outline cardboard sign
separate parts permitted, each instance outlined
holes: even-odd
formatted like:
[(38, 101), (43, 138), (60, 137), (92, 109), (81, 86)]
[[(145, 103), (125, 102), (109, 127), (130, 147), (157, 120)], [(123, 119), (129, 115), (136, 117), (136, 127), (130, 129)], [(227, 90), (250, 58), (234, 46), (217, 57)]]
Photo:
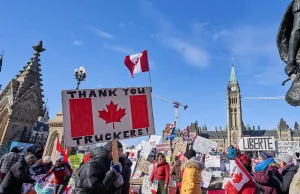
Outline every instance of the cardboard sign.
[(140, 156), (141, 156), (146, 159), (147, 159), (152, 150), (153, 146), (144, 140), (143, 140), (141, 144), (142, 148), (141, 153), (140, 151)]
[(214, 149), (215, 151), (217, 147), (217, 143), (208, 139), (198, 136), (197, 136), (194, 142), (193, 149), (197, 152), (199, 152), (204, 154), (208, 154)]
[(135, 88), (122, 88), (100, 89), (72, 90), (62, 91), (63, 121), (66, 147), (73, 147), (110, 141), (114, 139), (127, 139), (155, 134), (152, 108), (151, 87), (137, 87)]
[(154, 148), (158, 143), (159, 145), (160, 139), (161, 141), (161, 136), (151, 135), (148, 141), (148, 143), (152, 145)]
[(243, 151), (275, 151), (276, 149), (274, 137), (266, 137), (263, 136), (259, 137), (244, 137), (240, 140), (239, 145), (240, 150)]
[(212, 167), (219, 168), (220, 166), (220, 156), (208, 155), (206, 155), (205, 158), (205, 167)]
[(163, 144), (158, 144), (156, 145), (156, 149), (157, 153), (163, 152), (168, 153), (166, 152), (171, 151), (170, 143), (161, 143)]
[(150, 173), (148, 172), (149, 168), (149, 166), (152, 164), (146, 160), (142, 158), (138, 163), (137, 167), (137, 171), (138, 170), (146, 174)]
[(185, 152), (187, 148), (187, 142), (176, 142), (174, 148), (173, 155), (176, 156), (177, 156), (179, 152), (184, 153), (185, 153)]
[(299, 147), (299, 141), (279, 141), (277, 142), (278, 146), (278, 152), (281, 153), (288, 153), (288, 151), (296, 151), (294, 152), (298, 151)]
[(152, 194), (151, 190), (150, 181), (150, 176), (146, 175), (145, 175), (143, 179), (142, 190), (142, 194)]

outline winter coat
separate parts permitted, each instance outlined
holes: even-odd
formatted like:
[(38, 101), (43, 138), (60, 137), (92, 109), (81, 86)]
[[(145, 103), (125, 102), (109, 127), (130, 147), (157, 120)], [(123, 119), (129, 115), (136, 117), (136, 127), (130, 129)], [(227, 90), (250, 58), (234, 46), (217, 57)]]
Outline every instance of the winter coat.
[(228, 152), (227, 157), (230, 159), (234, 159), (235, 157), (235, 155), (236, 153), (234, 148), (228, 148), (227, 151)]
[(289, 192), (290, 185), (293, 179), (295, 174), (296, 174), (298, 170), (298, 166), (296, 166), (293, 164), (290, 165), (285, 167), (282, 172), (282, 180), (278, 179), (277, 177), (273, 177), (274, 183), (277, 187), (278, 193), (283, 194), (288, 194)]
[(16, 164), (19, 160), (21, 158), (20, 155), (14, 152), (10, 152), (6, 154), (1, 157), (0, 162), (0, 172), (3, 173), (8, 173), (8, 172), (14, 164)]
[(3, 194), (21, 194), (23, 183), (29, 183), (31, 184), (35, 182), (30, 176), (29, 169), (29, 167), (25, 160), (24, 159), (19, 161), (14, 165), (12, 167), (5, 177), (1, 184), (1, 186), (3, 190)]
[(90, 151), (90, 157), (89, 161), (81, 166), (78, 173), (79, 181), (75, 183), (75, 187), (76, 194), (96, 194), (100, 193), (105, 194), (115, 194), (116, 191), (112, 183), (117, 180), (117, 174), (110, 170), (111, 159), (109, 158), (107, 150), (103, 147), (98, 147)]
[(58, 165), (56, 164), (52, 166), (52, 167), (42, 179), (44, 179), (51, 175), (53, 172), (54, 176), (54, 183), (57, 184), (62, 184), (67, 185), (68, 182), (73, 172), (73, 171), (71, 167), (68, 163), (63, 162), (63, 163)]
[(31, 174), (40, 175), (45, 174), (50, 170), (53, 165), (52, 161), (50, 162), (51, 163), (43, 164), (43, 160), (41, 159), (39, 160), (38, 160), (35, 164), (30, 167), (30, 172)]
[(276, 187), (271, 179), (273, 177), (269, 177), (268, 174), (271, 173), (279, 179), (282, 180), (282, 178), (279, 172), (278, 171), (278, 167), (276, 166), (272, 163), (273, 164), (269, 164), (269, 166), (263, 171), (253, 173), (253, 179), (260, 185), (264, 188), (265, 192), (265, 194), (277, 194)]
[(163, 160), (163, 161), (159, 163), (155, 162), (154, 165), (154, 167), (150, 177), (150, 181), (151, 183), (155, 180), (165, 180), (165, 184), (168, 185), (170, 176), (170, 167), (168, 163), (167, 164), (166, 160)]
[(119, 160), (119, 161), (122, 165), (122, 173), (121, 173), (123, 177), (123, 182), (124, 182), (121, 188), (121, 194), (129, 194), (130, 186), (131, 169), (131, 167), (133, 164), (127, 157), (125, 158), (126, 157), (121, 157)]
[(300, 168), (298, 168), (298, 170), (296, 174), (295, 174), (293, 179), (290, 185), (289, 192), (289, 194), (299, 194), (300, 192)]
[(197, 194), (202, 193), (201, 188), (201, 173), (204, 167), (204, 164), (192, 158), (183, 164), (182, 169), (184, 169), (184, 171), (182, 179), (181, 189), (180, 194)]

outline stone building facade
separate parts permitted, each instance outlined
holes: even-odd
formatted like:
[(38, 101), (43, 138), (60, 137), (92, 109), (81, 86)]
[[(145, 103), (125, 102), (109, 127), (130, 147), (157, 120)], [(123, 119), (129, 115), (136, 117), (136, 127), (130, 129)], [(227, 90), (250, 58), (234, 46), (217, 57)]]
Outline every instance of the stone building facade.
[[(238, 82), (236, 78), (234, 66), (232, 66), (231, 71), (230, 78), (229, 82), (227, 86), (227, 124), (222, 130), (222, 127), (216, 127), (212, 130), (207, 129), (206, 125), (199, 126), (197, 121), (190, 124), (190, 137), (192, 138), (196, 132), (200, 136), (207, 138), (218, 143), (217, 151), (222, 152), (230, 145), (238, 144), (240, 139), (243, 137), (258, 136), (274, 136), (275, 140), (279, 141), (300, 141), (300, 130), (299, 123), (295, 122), (293, 129), (281, 118), (276, 128), (271, 130), (261, 130), (259, 125), (257, 129), (253, 126), (251, 129), (250, 125), (244, 126), (242, 115), (241, 90)], [(163, 138), (167, 135), (166, 131), (168, 128), (169, 124), (166, 124), (165, 130), (163, 130)], [(180, 132), (179, 130), (175, 133), (180, 137)]]
[(44, 51), (43, 44), (41, 40), (36, 46), (33, 46), (34, 53), (32, 58), (27, 63), (16, 77), (9, 82), (0, 94), (0, 156), (8, 152), (11, 142), (20, 140), (21, 135), (30, 135), (32, 131), (33, 126), (38, 120), (39, 116), (44, 116), (43, 95), (42, 83), (41, 74), (40, 54)]

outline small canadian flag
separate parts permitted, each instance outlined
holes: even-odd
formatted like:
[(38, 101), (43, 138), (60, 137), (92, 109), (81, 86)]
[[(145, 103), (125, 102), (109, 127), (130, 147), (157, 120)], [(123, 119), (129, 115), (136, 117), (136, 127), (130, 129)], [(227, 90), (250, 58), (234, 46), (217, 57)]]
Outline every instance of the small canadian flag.
[(132, 77), (136, 73), (147, 72), (149, 71), (149, 67), (148, 56), (147, 50), (145, 50), (141, 52), (136, 54), (126, 56), (124, 62), (125, 66), (126, 65), (130, 72)]

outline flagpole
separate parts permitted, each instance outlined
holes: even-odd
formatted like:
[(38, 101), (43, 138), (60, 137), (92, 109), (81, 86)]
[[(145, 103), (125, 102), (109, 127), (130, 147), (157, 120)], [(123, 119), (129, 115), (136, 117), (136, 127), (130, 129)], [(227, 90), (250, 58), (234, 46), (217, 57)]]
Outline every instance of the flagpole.
[(151, 77), (150, 64), (148, 56), (148, 48), (146, 49), (147, 53), (147, 59), (149, 67), (149, 72), (148, 70), (149, 74), (148, 73), (149, 76), (150, 85), (151, 89), (151, 94), (152, 92), (152, 84)]

